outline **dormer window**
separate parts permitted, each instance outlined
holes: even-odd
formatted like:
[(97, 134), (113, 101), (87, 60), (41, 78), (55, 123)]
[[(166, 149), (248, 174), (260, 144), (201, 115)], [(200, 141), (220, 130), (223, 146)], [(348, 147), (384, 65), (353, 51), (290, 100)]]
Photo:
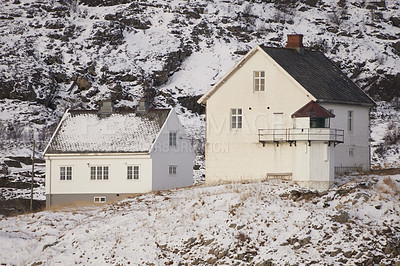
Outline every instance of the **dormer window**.
[(254, 91), (265, 91), (265, 71), (255, 71), (253, 72), (254, 86)]
[[(292, 113), (292, 118), (296, 119), (301, 120), (305, 118), (309, 118), (309, 128), (329, 128), (330, 126), (330, 118), (332, 118), (336, 116), (334, 114), (317, 103), (312, 101), (310, 101), (310, 102), (301, 108), (293, 114)], [(307, 125), (303, 123), (300, 124), (304, 127), (308, 126)], [(295, 121), (295, 125), (296, 123), (298, 121)]]

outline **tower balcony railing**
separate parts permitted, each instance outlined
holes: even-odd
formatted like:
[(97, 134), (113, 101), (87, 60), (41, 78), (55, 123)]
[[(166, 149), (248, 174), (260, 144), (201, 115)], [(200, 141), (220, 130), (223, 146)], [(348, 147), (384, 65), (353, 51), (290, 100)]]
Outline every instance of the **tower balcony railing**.
[(280, 142), (287, 142), (296, 144), (297, 141), (308, 141), (311, 146), (311, 141), (319, 141), (328, 142), (330, 146), (332, 142), (336, 147), (336, 144), (344, 142), (344, 130), (339, 129), (325, 128), (296, 128), (294, 129), (258, 129), (259, 141), (265, 145), (265, 143), (276, 143), (279, 145)]

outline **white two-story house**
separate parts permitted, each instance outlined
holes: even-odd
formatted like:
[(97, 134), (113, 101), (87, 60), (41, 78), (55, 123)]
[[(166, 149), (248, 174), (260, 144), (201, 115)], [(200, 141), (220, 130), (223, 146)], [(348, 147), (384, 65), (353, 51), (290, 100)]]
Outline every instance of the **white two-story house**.
[(320, 52), (304, 49), (302, 42), (303, 35), (289, 35), (286, 48), (276, 48), (257, 46), (252, 49), (217, 83), (199, 99), (199, 103), (206, 105), (206, 183), (277, 178), (291, 179), (303, 186), (314, 188), (328, 188), (334, 179), (335, 173), (351, 170), (370, 170), (369, 116), (370, 108), (376, 103), (359, 88), (333, 63)]
[(67, 111), (63, 117), (44, 152), (46, 163), (46, 207), (77, 202), (87, 202), (102, 203), (114, 201), (132, 195), (158, 190), (189, 186), (193, 184), (193, 168), (194, 152), (176, 113), (173, 109), (148, 109), (144, 100), (136, 111), (119, 111), (114, 109), (111, 101), (104, 101), (99, 110), (75, 110)]

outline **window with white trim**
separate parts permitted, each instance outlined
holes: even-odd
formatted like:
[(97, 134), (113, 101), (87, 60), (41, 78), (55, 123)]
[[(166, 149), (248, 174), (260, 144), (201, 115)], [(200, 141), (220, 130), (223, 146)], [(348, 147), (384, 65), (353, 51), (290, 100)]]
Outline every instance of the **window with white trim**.
[(176, 146), (176, 142), (177, 134), (176, 132), (169, 132), (169, 146)]
[(354, 115), (353, 111), (348, 110), (350, 111), (348, 111), (347, 124), (347, 129), (350, 133), (351, 132), (353, 131), (354, 121)]
[(254, 86), (254, 91), (265, 91), (265, 71), (255, 71), (253, 72)]
[(237, 129), (242, 128), (242, 109), (231, 109), (231, 128), (233, 129)]
[(60, 180), (72, 180), (72, 167), (70, 166), (61, 166), (60, 169)]
[(105, 203), (106, 201), (106, 197), (94, 197), (94, 203)]
[(108, 180), (109, 178), (109, 166), (91, 166), (90, 169), (90, 179), (93, 180)]
[(135, 166), (127, 166), (127, 179), (132, 180), (132, 179), (137, 180), (139, 179), (139, 172), (140, 174), (139, 169), (140, 169), (138, 165), (133, 165)]
[(177, 166), (175, 165), (170, 165), (169, 168), (169, 175), (176, 175), (177, 173)]

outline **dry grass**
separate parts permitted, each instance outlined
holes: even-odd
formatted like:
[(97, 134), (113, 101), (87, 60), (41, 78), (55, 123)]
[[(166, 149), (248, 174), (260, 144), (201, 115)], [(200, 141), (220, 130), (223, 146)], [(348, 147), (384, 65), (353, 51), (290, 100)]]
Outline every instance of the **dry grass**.
[(397, 181), (393, 180), (390, 176), (387, 176), (377, 183), (376, 187), (379, 192), (387, 194), (390, 194), (394, 196), (400, 195), (400, 184), (397, 184)]

